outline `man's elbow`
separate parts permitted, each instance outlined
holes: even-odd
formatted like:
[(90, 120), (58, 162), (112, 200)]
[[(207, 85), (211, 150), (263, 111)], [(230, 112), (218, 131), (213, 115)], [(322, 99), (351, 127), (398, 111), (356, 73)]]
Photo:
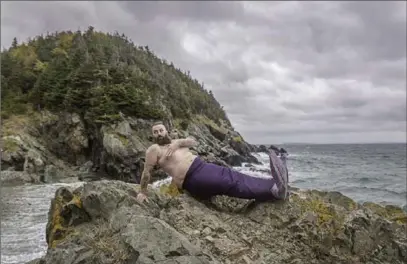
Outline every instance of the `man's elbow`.
[(188, 137), (187, 140), (188, 140), (188, 144), (190, 147), (194, 147), (198, 145), (198, 141), (191, 137)]

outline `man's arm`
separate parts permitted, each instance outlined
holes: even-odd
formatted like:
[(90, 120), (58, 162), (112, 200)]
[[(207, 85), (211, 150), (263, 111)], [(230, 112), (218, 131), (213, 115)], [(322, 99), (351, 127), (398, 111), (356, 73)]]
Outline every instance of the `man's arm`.
[(195, 139), (191, 137), (188, 137), (184, 139), (178, 139), (177, 142), (178, 147), (183, 148), (181, 147), (190, 148), (198, 145), (198, 143)]
[(144, 167), (141, 178), (140, 183), (141, 189), (141, 193), (146, 194), (147, 192), (147, 187), (151, 177), (150, 178), (151, 172), (157, 162), (157, 154), (156, 145), (155, 147), (154, 145), (147, 149)]

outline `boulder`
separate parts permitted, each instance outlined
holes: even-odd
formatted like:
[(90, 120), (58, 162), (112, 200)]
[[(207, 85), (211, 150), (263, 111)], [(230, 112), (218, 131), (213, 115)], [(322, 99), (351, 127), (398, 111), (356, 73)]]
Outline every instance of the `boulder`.
[(18, 171), (4, 170), (6, 171), (1, 171), (0, 177), (1, 181), (0, 181), (2, 186), (12, 186), (24, 184), (29, 183), (38, 183), (40, 182), (40, 178), (38, 175), (34, 174), (30, 174), (24, 171)]
[(25, 157), (24, 144), (20, 136), (16, 135), (12, 135), (8, 136), (4, 136), (2, 139), (1, 167), (3, 171), (4, 169), (12, 168), (13, 170), (22, 171), (24, 170)]
[(261, 152), (268, 153), (268, 150), (266, 146), (265, 145), (261, 145), (256, 149), (257, 151), (255, 152)]
[(54, 153), (59, 158), (75, 165), (80, 165), (86, 162), (86, 151), (90, 146), (87, 130), (85, 123), (79, 115), (74, 113), (63, 112), (59, 114), (55, 114), (47, 111), (43, 111), (41, 121), (38, 125), (38, 129), (40, 132), (40, 136), (43, 138), (47, 148)]
[[(61, 178), (65, 183), (67, 178), (72, 178), (73, 174), (72, 166), (70, 166), (62, 160), (56, 157), (54, 153), (48, 149), (47, 145), (44, 140), (40, 137), (40, 133), (33, 123), (28, 123), (21, 127), (14, 127), (13, 124), (24, 121), (19, 120), (26, 120), (21, 116), (18, 120), (5, 120), (2, 133), (1, 165), (2, 175), (1, 182), (7, 184), (21, 184), (28, 183), (51, 182), (60, 181)], [(12, 171), (12, 173), (6, 172), (7, 171)]]
[(140, 205), (135, 198), (141, 186), (120, 181), (89, 182), (74, 190), (63, 187), (57, 190), (50, 208), (46, 234), (49, 249), (44, 257), (30, 262), (46, 264), (57, 263), (71, 264), (82, 263), (223, 263), (257, 263), (261, 264), (288, 263), (405, 263), (407, 248), (405, 213), (401, 209), (380, 207), (373, 210), (337, 192), (307, 191), (291, 188), (290, 200), (283, 202), (257, 203), (252, 201), (221, 196), (215, 197), (210, 201), (199, 201), (185, 193), (162, 187), (155, 189), (149, 187), (148, 201)]

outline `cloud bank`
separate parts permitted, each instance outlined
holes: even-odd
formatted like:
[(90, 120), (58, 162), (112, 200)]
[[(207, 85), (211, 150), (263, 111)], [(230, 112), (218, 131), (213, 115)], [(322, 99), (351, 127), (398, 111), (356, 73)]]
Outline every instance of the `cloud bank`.
[(138, 45), (147, 45), (158, 55), (165, 58), (184, 70), (190, 70), (192, 76), (205, 83), (206, 88), (212, 90), (215, 96), (224, 107), (234, 127), (251, 143), (278, 143), (301, 142), (324, 143), (385, 142), (406, 142), (406, 2), (397, 1), (369, 2), (225, 2), (64, 2), (18, 2), (1, 2), (1, 46), (9, 46), (14, 36), (20, 41), (42, 33), (64, 30), (86, 29), (90, 24), (98, 30), (124, 33)]

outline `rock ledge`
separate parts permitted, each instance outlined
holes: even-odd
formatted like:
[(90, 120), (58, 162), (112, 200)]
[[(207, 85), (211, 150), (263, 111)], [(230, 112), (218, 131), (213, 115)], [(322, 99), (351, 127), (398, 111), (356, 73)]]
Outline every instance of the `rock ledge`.
[(286, 202), (256, 204), (251, 201), (222, 197), (216, 197), (210, 202), (197, 201), (185, 193), (173, 192), (171, 188), (149, 189), (149, 202), (140, 206), (135, 200), (140, 185), (114, 181), (97, 181), (86, 183), (73, 191), (64, 187), (58, 189), (51, 204), (46, 232), (48, 247), (47, 253), (43, 258), (34, 260), (28, 263), (50, 264), (54, 263), (71, 264), (96, 263), (179, 264), (233, 263), (240, 264), (257, 263), (261, 264), (286, 263), (385, 263), (399, 264), (406, 263), (407, 255), (406, 223), (407, 215), (399, 208), (390, 206), (384, 207), (373, 204), (359, 205), (349, 198), (337, 192), (304, 191), (292, 188), (292, 197)]

